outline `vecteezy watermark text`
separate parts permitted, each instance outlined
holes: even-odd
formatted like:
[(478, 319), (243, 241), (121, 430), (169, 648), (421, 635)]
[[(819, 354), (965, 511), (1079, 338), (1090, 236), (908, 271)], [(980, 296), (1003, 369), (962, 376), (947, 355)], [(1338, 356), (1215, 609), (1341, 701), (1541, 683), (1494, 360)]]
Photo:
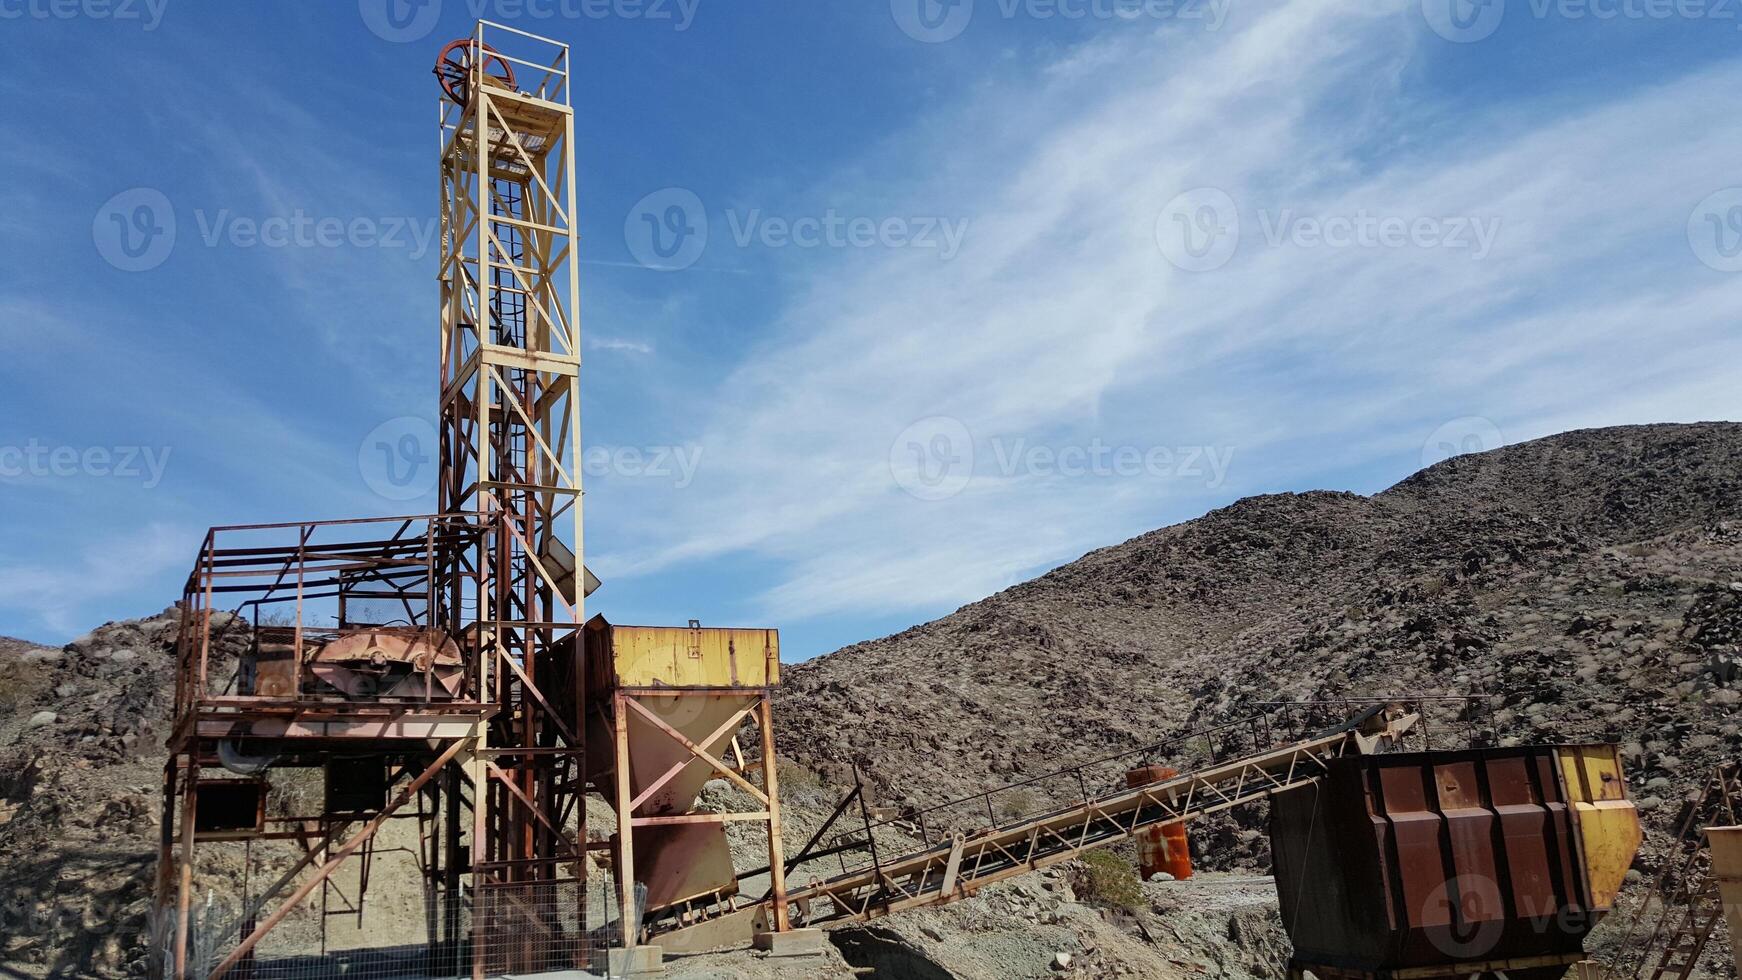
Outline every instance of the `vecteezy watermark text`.
[(1056, 475), (1068, 478), (1093, 477), (1152, 477), (1174, 479), (1204, 480), (1207, 488), (1218, 488), (1225, 482), (1234, 452), (1233, 447), (1195, 446), (1153, 446), (1111, 445), (1097, 438), (1084, 445), (1031, 445), (1023, 437), (1011, 439), (997, 438), (989, 440), (997, 473), (1006, 478), (1025, 474)]
[(81, 477), (138, 480), (145, 489), (154, 489), (162, 482), (172, 447), (132, 446), (101, 446), (77, 447), (65, 445), (51, 446), (33, 438), (23, 445), (0, 446), (0, 478), (67, 479)]
[[(676, 32), (687, 31), (695, 21), (702, 0), (462, 0), (469, 21), (488, 20), (504, 23), (523, 22), (602, 20), (640, 21), (669, 26)], [(414, 42), (428, 37), (439, 22), (444, 4), (443, 0), (358, 0), (359, 13), (368, 29), (383, 40), (396, 43)]]
[(1742, 0), (1522, 0), (1421, 0), (1423, 16), (1432, 30), (1447, 40), (1458, 43), (1473, 43), (1487, 39), (1499, 29), (1511, 9), (1539, 21), (1554, 19), (1569, 21), (1711, 21), (1730, 24), (1742, 31)]
[(392, 250), (405, 250), (408, 258), (418, 260), (428, 253), (437, 233), (437, 222), (435, 218), (314, 216), (299, 208), (287, 215), (274, 215), (262, 218), (234, 214), (229, 208), (223, 208), (214, 213), (196, 208), (195, 215), (201, 239), (207, 247), (229, 246), (239, 248), (306, 248), (335, 249), (344, 247)]
[(508, 21), (521, 19), (536, 20), (639, 20), (664, 23), (669, 22), (675, 31), (686, 31), (695, 21), (702, 0), (464, 0), (470, 20), (489, 19)]
[(831, 208), (820, 216), (789, 218), (765, 215), (760, 208), (745, 212), (730, 210), (725, 213), (735, 242), (741, 249), (757, 244), (769, 248), (795, 247), (800, 248), (912, 248), (937, 250), (940, 258), (947, 261), (957, 256), (970, 222), (965, 218), (954, 220), (937, 217), (893, 217), (845, 216)]
[[(388, 500), (409, 501), (433, 492), (437, 483), (440, 437), (434, 424), (426, 418), (404, 416), (385, 421), (371, 430), (358, 445), (357, 457), (359, 473), (370, 490)], [(654, 445), (650, 446), (596, 446), (583, 450), (578, 467), (587, 477), (649, 480), (670, 483), (673, 488), (681, 490), (691, 486), (700, 468), (704, 448), (698, 445)]]
[[(872, 249), (908, 249), (934, 252), (943, 261), (953, 260), (959, 253), (970, 229), (970, 219), (935, 216), (876, 216), (846, 213), (831, 207), (820, 214), (776, 215), (757, 207), (747, 210), (728, 209), (723, 216), (733, 244), (738, 248), (867, 250)], [(625, 218), (624, 235), (629, 251), (640, 265), (660, 271), (679, 271), (695, 265), (708, 250), (712, 230), (717, 226), (698, 194), (685, 188), (671, 187), (649, 194), (636, 203)]]
[[(1384, 214), (1360, 207), (1351, 213), (1306, 214), (1291, 208), (1258, 210), (1256, 216), (1263, 243), (1269, 247), (1393, 250), (1412, 249), (1460, 252), (1477, 262), (1491, 255), (1503, 225), (1499, 216)], [(1234, 199), (1221, 189), (1206, 187), (1180, 193), (1164, 206), (1155, 223), (1155, 242), (1168, 262), (1185, 271), (1202, 272), (1222, 267), (1236, 255), (1247, 223)]]
[[(207, 248), (326, 249), (352, 248), (401, 251), (413, 262), (426, 256), (435, 243), (439, 225), (434, 217), (316, 215), (299, 208), (288, 213), (262, 216), (241, 215), (226, 207), (211, 211), (196, 207), (194, 214), (199, 239)], [(92, 223), (92, 238), (100, 255), (115, 268), (128, 272), (145, 272), (160, 266), (170, 257), (178, 241), (178, 222), (174, 205), (160, 190), (142, 187), (119, 192), (99, 207)]]
[(901, 31), (915, 40), (927, 43), (943, 43), (960, 36), (975, 17), (976, 7), (1008, 21), (1022, 19), (1041, 21), (1152, 21), (1169, 20), (1201, 25), (1204, 31), (1217, 31), (1224, 23), (1233, 0), (977, 0), (925, 0), (890, 0), (891, 15)]
[(613, 477), (670, 481), (674, 489), (686, 489), (693, 481), (701, 463), (703, 448), (698, 445), (676, 445), (672, 446), (648, 446), (592, 447), (583, 452), (581, 462), (582, 472), (593, 477)]
[(144, 31), (154, 31), (161, 24), (169, 0), (0, 0), (0, 20), (67, 20), (84, 19), (139, 23)]
[(1301, 248), (1424, 249), (1442, 249), (1468, 252), (1471, 259), (1481, 260), (1490, 253), (1501, 229), (1499, 217), (1457, 216), (1415, 216), (1376, 215), (1362, 208), (1351, 215), (1300, 215), (1287, 208), (1274, 212), (1261, 210), (1259, 217), (1264, 240), (1272, 247), (1291, 245)]
[[(943, 415), (916, 421), (901, 432), (890, 445), (890, 470), (898, 487), (922, 500), (941, 500), (960, 494), (977, 475), (1004, 480), (1031, 477), (1075, 479), (1092, 478), (1140, 478), (1199, 481), (1212, 490), (1225, 484), (1235, 451), (1233, 447), (1199, 446), (1117, 445), (1095, 437), (1085, 444), (1051, 444), (1032, 442), (1025, 436), (993, 436), (981, 448), (964, 422)], [(976, 460), (989, 465), (976, 468)]]

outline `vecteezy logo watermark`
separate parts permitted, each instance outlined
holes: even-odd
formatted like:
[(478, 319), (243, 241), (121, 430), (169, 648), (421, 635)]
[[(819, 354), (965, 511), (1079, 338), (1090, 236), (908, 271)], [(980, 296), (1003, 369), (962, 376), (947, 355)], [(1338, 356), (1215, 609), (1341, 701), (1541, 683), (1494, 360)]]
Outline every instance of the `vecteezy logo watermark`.
[[(916, 249), (933, 251), (947, 262), (958, 255), (969, 229), (969, 220), (921, 216), (886, 216), (849, 215), (831, 207), (820, 215), (778, 216), (755, 207), (747, 211), (727, 210), (724, 216), (734, 245), (739, 248), (858, 249)], [(700, 197), (690, 190), (673, 187), (654, 192), (639, 200), (625, 218), (624, 233), (629, 252), (642, 266), (659, 271), (676, 271), (692, 267), (706, 252), (714, 225)]]
[[(701, 0), (463, 0), (470, 21), (486, 19), (500, 22), (566, 20), (631, 20), (671, 24), (674, 31), (686, 31), (694, 23)], [(400, 43), (422, 40), (433, 31), (442, 14), (443, 0), (359, 0), (359, 10), (365, 24), (371, 32), (389, 42)]]
[(438, 453), (439, 439), (434, 425), (426, 419), (415, 417), (399, 417), (382, 423), (365, 436), (358, 448), (358, 467), (366, 485), (374, 492), (387, 500), (403, 502), (423, 497), (435, 489), (439, 470)]
[(975, 0), (890, 0), (891, 13), (898, 27), (912, 39), (925, 43), (940, 43), (951, 40), (961, 35), (972, 19)]
[(1489, 37), (1497, 30), (1506, 13), (1506, 0), (1422, 0), (1422, 12), (1429, 26), (1441, 37), (1456, 43), (1472, 43)]
[(940, 500), (955, 496), (965, 489), (972, 477), (974, 466), (974, 441), (966, 425), (959, 420), (945, 416), (933, 416), (915, 422), (903, 430), (891, 444), (889, 452), (890, 469), (896, 484), (912, 496), (922, 500)]
[[(1201, 23), (1206, 31), (1217, 31), (1225, 21), (1232, 0), (981, 0), (981, 10), (996, 8), (997, 15), (1006, 21), (1023, 18), (1040, 21), (1063, 20), (1071, 21), (1094, 20), (1108, 21), (1165, 20)], [(891, 14), (896, 24), (907, 36), (924, 43), (941, 43), (955, 39), (965, 31), (974, 17), (976, 0), (890, 0)]]
[(263, 218), (235, 215), (225, 207), (214, 214), (196, 208), (195, 215), (202, 241), (207, 247), (264, 248), (335, 249), (345, 247), (365, 249), (402, 250), (414, 262), (427, 254), (435, 239), (438, 224), (435, 218), (313, 216), (299, 208), (287, 215), (276, 215)]
[(422, 40), (432, 32), (440, 17), (442, 5), (441, 0), (359, 0), (358, 5), (360, 14), (365, 24), (372, 33), (389, 42), (400, 43)]
[(82, 448), (64, 445), (50, 446), (32, 438), (23, 445), (0, 446), (0, 479), (38, 478), (67, 479), (81, 477), (139, 480), (144, 489), (154, 489), (162, 482), (172, 447), (126, 446), (92, 446)]
[(114, 195), (98, 209), (92, 224), (93, 241), (100, 255), (114, 268), (128, 272), (148, 271), (162, 264), (173, 250), (176, 239), (176, 216), (170, 201), (162, 192), (151, 188), (135, 188)]
[(1478, 960), (1495, 950), (1505, 927), (1504, 908), (1498, 886), (1494, 879), (1485, 875), (1462, 874), (1439, 883), (1427, 896), (1415, 921), (1428, 924), (1424, 929), (1431, 944), (1452, 961)]
[(1155, 237), (1162, 254), (1171, 264), (1185, 271), (1204, 272), (1220, 268), (1233, 258), (1240, 243), (1241, 227), (1238, 209), (1232, 197), (1220, 189), (1206, 187), (1188, 191), (1174, 197), (1161, 211), (1155, 224)]
[(1698, 204), (1689, 216), (1687, 233), (1690, 246), (1698, 259), (1712, 269), (1723, 272), (1742, 272), (1742, 187), (1732, 187), (1713, 193)]
[(698, 445), (650, 446), (593, 447), (584, 451), (581, 458), (581, 469), (587, 476), (669, 481), (676, 490), (686, 489), (692, 484), (701, 463), (703, 448)]
[(1487, 418), (1471, 416), (1451, 420), (1436, 428), (1423, 445), (1421, 455), (1422, 467), (1429, 467), (1456, 456), (1489, 451), (1505, 445), (1506, 439), (1497, 425)]
[[(986, 441), (990, 453), (978, 452), (978, 459), (991, 463), (991, 475), (1005, 481), (1026, 477), (1065, 478), (1150, 478), (1203, 481), (1212, 490), (1225, 484), (1234, 453), (1234, 447), (1113, 445), (1095, 437), (1086, 444), (1051, 445), (1031, 443), (1027, 437), (998, 436)], [(914, 423), (902, 431), (890, 446), (890, 469), (897, 486), (920, 500), (943, 500), (963, 492), (975, 476), (976, 442), (964, 422), (945, 416), (933, 416)]]
[(144, 31), (154, 31), (161, 23), (169, 0), (0, 0), (0, 20), (32, 19), (37, 20), (64, 20), (85, 19), (140, 23)]
[(680, 271), (694, 265), (706, 250), (709, 233), (708, 215), (698, 195), (688, 189), (672, 187), (656, 191), (644, 197), (631, 208), (624, 225), (625, 240), (632, 255), (642, 266), (661, 271)]

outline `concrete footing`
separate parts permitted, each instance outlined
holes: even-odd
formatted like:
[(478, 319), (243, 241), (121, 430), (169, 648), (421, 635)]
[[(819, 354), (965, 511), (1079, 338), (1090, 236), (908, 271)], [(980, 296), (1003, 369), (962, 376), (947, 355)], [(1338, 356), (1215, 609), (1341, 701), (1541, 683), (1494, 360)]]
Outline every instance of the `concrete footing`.
[(796, 957), (820, 954), (825, 951), (828, 941), (822, 929), (793, 929), (785, 932), (767, 932), (755, 934), (753, 942), (756, 949), (766, 951), (770, 957)]
[(665, 973), (662, 946), (637, 946), (626, 948), (612, 948), (605, 951), (603, 965), (607, 976), (615, 978), (660, 976)]

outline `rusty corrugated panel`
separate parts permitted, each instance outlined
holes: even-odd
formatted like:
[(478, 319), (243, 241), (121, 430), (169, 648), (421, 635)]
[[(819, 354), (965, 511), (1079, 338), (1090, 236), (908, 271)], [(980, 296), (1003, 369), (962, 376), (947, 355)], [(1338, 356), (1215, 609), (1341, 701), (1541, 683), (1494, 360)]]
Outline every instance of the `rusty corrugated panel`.
[[(1473, 759), (1451, 759), (1433, 767), (1439, 814), (1444, 823), (1455, 878), (1480, 883), (1474, 887), (1444, 888), (1442, 893), (1447, 904), (1454, 907), (1455, 916), (1452, 921), (1460, 928), (1477, 931), (1488, 924), (1502, 922), (1507, 915), (1501, 893), (1507, 885), (1500, 869), (1495, 841), (1498, 816), (1490, 807), (1478, 774), (1480, 760)], [(1491, 887), (1482, 887), (1481, 883), (1491, 883)]]
[(1500, 825), (1503, 860), (1508, 872), (1504, 888), (1512, 905), (1529, 915), (1552, 915), (1557, 911), (1558, 893), (1564, 891), (1565, 874), (1558, 875), (1551, 859), (1552, 843), (1559, 833), (1552, 823), (1555, 815), (1543, 806), (1542, 794), (1532, 778), (1528, 759), (1521, 757), (1495, 757), (1487, 761), (1487, 772), (1492, 803)]
[(1379, 792), (1374, 802), (1382, 808), (1373, 815), (1386, 823), (1389, 833), (1394, 878), (1400, 885), (1396, 899), (1401, 901), (1402, 907), (1394, 910), (1401, 922), (1417, 926), (1444, 926), (1451, 922), (1450, 909), (1443, 897), (1446, 875), (1441, 847), (1441, 819), (1428, 808), (1426, 782), (1429, 774), (1416, 767), (1381, 767), (1376, 770)]

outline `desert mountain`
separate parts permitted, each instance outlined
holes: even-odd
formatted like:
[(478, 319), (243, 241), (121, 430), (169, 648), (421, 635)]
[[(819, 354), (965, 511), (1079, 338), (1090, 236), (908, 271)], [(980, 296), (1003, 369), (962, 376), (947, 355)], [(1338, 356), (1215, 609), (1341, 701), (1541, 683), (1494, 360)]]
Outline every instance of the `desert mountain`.
[(782, 750), (835, 781), (850, 780), (849, 759), (864, 759), (875, 789), (889, 802), (930, 803), (1156, 742), (1178, 730), (1250, 715), (1264, 701), (1406, 694), (1482, 695), (1472, 706), (1448, 705), (1440, 726), (1489, 742), (1615, 737), (1628, 743), (1636, 794), (1649, 806), (1704, 776), (1703, 766), (1737, 753), (1742, 687), (1734, 665), (1742, 630), (1742, 424), (1691, 424), (1578, 431), (1439, 463), (1374, 496), (1323, 491), (1255, 497), (1099, 551), (935, 621), (790, 668), (781, 706)]

